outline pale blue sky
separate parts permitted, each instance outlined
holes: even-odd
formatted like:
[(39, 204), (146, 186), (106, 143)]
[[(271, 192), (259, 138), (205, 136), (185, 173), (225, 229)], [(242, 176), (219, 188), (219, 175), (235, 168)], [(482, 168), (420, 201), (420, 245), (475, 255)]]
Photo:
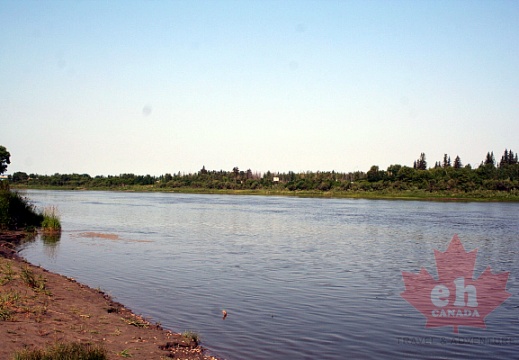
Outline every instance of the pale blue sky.
[(431, 167), (446, 153), (476, 167), (490, 150), (499, 158), (506, 147), (519, 152), (519, 1), (252, 1), (0, 1), (0, 145), (6, 146), (12, 155), (8, 174), (17, 171), (45, 174), (78, 172), (99, 175), (127, 173), (160, 175), (169, 172), (196, 172), (204, 165), (211, 170), (251, 169), (255, 171), (304, 171), (309, 170), (366, 171), (374, 164), (384, 169), (391, 164), (410, 165), (424, 152)]

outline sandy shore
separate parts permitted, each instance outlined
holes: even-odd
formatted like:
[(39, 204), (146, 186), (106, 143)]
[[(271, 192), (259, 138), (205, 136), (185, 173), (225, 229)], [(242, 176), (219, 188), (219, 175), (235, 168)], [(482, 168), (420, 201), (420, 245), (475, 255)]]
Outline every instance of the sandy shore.
[(0, 240), (0, 359), (12, 360), (14, 352), (27, 348), (42, 348), (57, 342), (77, 342), (101, 345), (107, 350), (109, 359), (120, 359), (127, 356), (133, 359), (216, 359), (205, 352), (196, 341), (164, 329), (160, 325), (151, 323), (131, 311), (102, 292), (83, 285), (70, 278), (49, 272), (41, 267), (34, 266), (18, 256), (15, 249), (16, 243), (24, 238), (25, 234), (18, 232), (1, 232)]

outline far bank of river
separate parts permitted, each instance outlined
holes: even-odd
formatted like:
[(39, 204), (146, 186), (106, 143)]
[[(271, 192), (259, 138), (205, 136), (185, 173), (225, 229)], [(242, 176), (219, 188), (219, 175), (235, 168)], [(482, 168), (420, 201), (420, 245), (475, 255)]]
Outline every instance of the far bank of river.
[(336, 198), (398, 200), (448, 201), (506, 202), (519, 202), (519, 193), (515, 192), (485, 190), (471, 191), (473, 192), (445, 191), (407, 190), (399, 191), (391, 190), (369, 191), (345, 191), (335, 190), (329, 191), (307, 190), (276, 190), (268, 189), (244, 190), (222, 189), (196, 188), (181, 187), (179, 188), (166, 188), (153, 185), (130, 185), (114, 187), (98, 187), (94, 188), (61, 186), (32, 186), (12, 184), (11, 188), (17, 190), (23, 190), (27, 189), (38, 190), (46, 190), (109, 191), (138, 192), (156, 192), (190, 194), (220, 194), (243, 195), (274, 196), (287, 196), (304, 197), (327, 198)]

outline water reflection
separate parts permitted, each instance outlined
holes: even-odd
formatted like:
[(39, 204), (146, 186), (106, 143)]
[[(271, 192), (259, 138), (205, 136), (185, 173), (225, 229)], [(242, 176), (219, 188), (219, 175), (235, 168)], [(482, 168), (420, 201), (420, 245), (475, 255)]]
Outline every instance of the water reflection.
[(61, 238), (61, 232), (57, 232), (53, 233), (44, 233), (40, 235), (41, 240), (44, 246), (43, 247), (45, 255), (52, 259), (55, 259), (57, 255)]

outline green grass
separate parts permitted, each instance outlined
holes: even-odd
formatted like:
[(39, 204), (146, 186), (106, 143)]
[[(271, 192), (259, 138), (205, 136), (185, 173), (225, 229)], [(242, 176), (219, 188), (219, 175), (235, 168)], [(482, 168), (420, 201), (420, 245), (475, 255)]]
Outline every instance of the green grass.
[(10, 320), (13, 314), (12, 310), (1, 305), (0, 306), (0, 321), (5, 321)]
[[(509, 192), (505, 191), (487, 190), (475, 190), (466, 192), (458, 190), (449, 191), (445, 190), (430, 191), (423, 189), (416, 189), (402, 190), (392, 189), (370, 190), (351, 190), (332, 189), (328, 191), (314, 190), (290, 190), (283, 188), (261, 189), (225, 189), (178, 187), (174, 188), (162, 187), (158, 187), (154, 185), (128, 185), (124, 187), (99, 187), (85, 188), (88, 190), (92, 190), (144, 192), (168, 192), (177, 193), (210, 194), (252, 195), (275, 196), (315, 197), (324, 198), (380, 199), (411, 200), (436, 201), (467, 201), (490, 202), (519, 202), (519, 193), (517, 190)], [(23, 188), (57, 190), (67, 190), (78, 189), (74, 187), (48, 186), (42, 186), (34, 185), (29, 187), (25, 186), (15, 185), (18, 188)]]
[(17, 306), (19, 302), (20, 298), (20, 294), (14, 291), (10, 291), (5, 293), (0, 293), (0, 321), (7, 321), (11, 319), (14, 314), (14, 310)]
[(43, 232), (47, 234), (52, 233), (61, 233), (61, 224), (59, 216), (55, 207), (53, 206), (45, 209), (43, 213), (43, 220), (41, 225)]
[(33, 271), (28, 267), (25, 267), (21, 269), (20, 277), (25, 284), (37, 291), (41, 291), (45, 292), (46, 290), (46, 279), (42, 276), (36, 277)]
[(9, 184), (2, 182), (0, 184), (0, 229), (28, 229), (28, 228), (40, 226), (43, 219), (43, 215), (37, 212), (33, 206), (26, 197), (22, 196), (19, 192), (10, 190)]
[(131, 358), (132, 356), (129, 350), (130, 349), (126, 349), (122, 350), (122, 351), (118, 353), (118, 356), (125, 358)]
[(0, 285), (3, 285), (13, 280), (14, 272), (12, 269), (10, 261), (5, 264), (0, 266)]
[(64, 343), (58, 343), (44, 349), (28, 350), (23, 350), (15, 353), (13, 360), (104, 360), (108, 359), (107, 352), (104, 348), (97, 346), (88, 344), (74, 343), (62, 344)]

